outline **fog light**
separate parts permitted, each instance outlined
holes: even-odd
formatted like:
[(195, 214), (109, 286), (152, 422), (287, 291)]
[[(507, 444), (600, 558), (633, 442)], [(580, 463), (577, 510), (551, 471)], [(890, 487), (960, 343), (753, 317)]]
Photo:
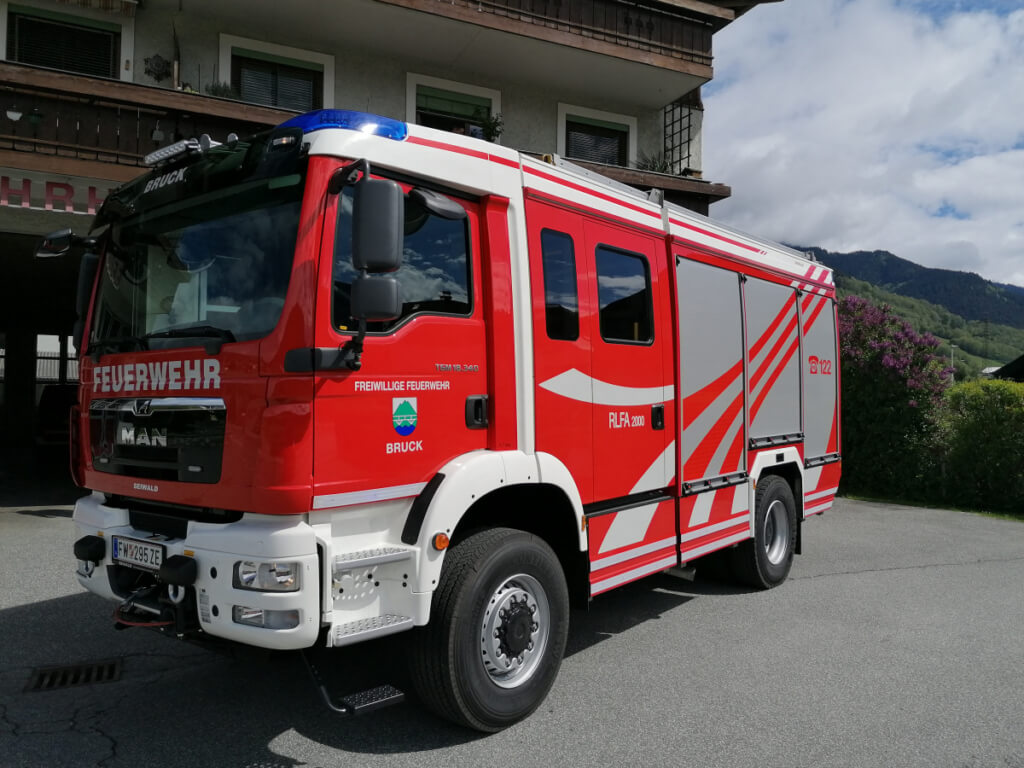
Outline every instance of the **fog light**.
[(294, 562), (266, 562), (240, 561), (235, 564), (234, 584), (236, 588), (258, 591), (273, 591), (290, 592), (299, 590), (299, 575), (300, 563)]
[(233, 619), (235, 623), (270, 629), (292, 629), (299, 625), (299, 610), (267, 610), (235, 605), (233, 609)]

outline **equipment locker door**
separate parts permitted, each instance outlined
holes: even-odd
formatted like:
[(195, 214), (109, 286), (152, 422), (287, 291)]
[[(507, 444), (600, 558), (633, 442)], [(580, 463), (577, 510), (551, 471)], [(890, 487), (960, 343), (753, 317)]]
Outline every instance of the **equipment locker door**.
[(640, 231), (590, 219), (584, 225), (586, 249), (583, 260), (590, 278), (588, 283), (589, 302), (594, 309), (585, 317), (590, 326), (593, 391), (593, 463), (595, 500), (605, 501), (668, 488), (675, 474), (674, 401), (671, 370), (673, 366), (670, 291), (663, 238)]

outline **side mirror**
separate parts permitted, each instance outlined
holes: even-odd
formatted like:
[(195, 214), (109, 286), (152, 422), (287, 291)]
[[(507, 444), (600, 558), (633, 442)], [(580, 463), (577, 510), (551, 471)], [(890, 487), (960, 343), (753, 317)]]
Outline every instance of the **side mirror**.
[(395, 182), (382, 179), (372, 179), (366, 175), (354, 186), (353, 215), (353, 265), (357, 270), (377, 273), (395, 271), (401, 266), (404, 235), (404, 196), (401, 187)]
[(69, 252), (75, 239), (71, 229), (67, 228), (53, 232), (43, 238), (37, 248), (35, 255), (36, 258), (52, 258), (64, 256)]
[(395, 319), (401, 315), (402, 305), (397, 277), (389, 276), (373, 277), (363, 274), (353, 281), (351, 291), (351, 311), (353, 316), (368, 321), (383, 321)]

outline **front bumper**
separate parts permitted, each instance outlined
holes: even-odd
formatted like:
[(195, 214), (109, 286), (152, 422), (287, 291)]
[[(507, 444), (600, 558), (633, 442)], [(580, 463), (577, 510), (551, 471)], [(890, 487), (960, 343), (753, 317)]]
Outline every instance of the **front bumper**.
[[(174, 596), (181, 605), (181, 594), (174, 595), (175, 586), (159, 583), (155, 575), (113, 561), (110, 541), (114, 535), (162, 544), (166, 559), (176, 555), (194, 559), (197, 564), (195, 582), (188, 588), (187, 609), (194, 614), (190, 625), (213, 637), (274, 650), (300, 649), (314, 645), (320, 629), (320, 568), (316, 537), (304, 517), (245, 514), (241, 520), (227, 525), (189, 521), (184, 539), (161, 536), (133, 527), (128, 508), (106, 505), (102, 494), (94, 493), (77, 501), (73, 517), (79, 539), (95, 535), (108, 543), (98, 562), (79, 561), (78, 580), (87, 590), (122, 605), (132, 594), (125, 585), (143, 583), (163, 601)], [(234, 587), (235, 564), (243, 560), (267, 562), (284, 561), (299, 563), (299, 590), (291, 592), (263, 592)], [(252, 611), (298, 612), (298, 625), (287, 629), (276, 629), (236, 623), (236, 605)]]

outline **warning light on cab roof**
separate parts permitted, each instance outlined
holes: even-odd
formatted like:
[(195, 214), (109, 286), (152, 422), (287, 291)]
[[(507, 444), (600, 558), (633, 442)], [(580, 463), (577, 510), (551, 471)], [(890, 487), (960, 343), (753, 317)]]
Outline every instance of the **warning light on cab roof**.
[(339, 128), (357, 131), (400, 141), (407, 137), (408, 130), (405, 122), (371, 114), (351, 110), (323, 109), (294, 117), (280, 125), (279, 128), (299, 127), (305, 133), (328, 128)]

